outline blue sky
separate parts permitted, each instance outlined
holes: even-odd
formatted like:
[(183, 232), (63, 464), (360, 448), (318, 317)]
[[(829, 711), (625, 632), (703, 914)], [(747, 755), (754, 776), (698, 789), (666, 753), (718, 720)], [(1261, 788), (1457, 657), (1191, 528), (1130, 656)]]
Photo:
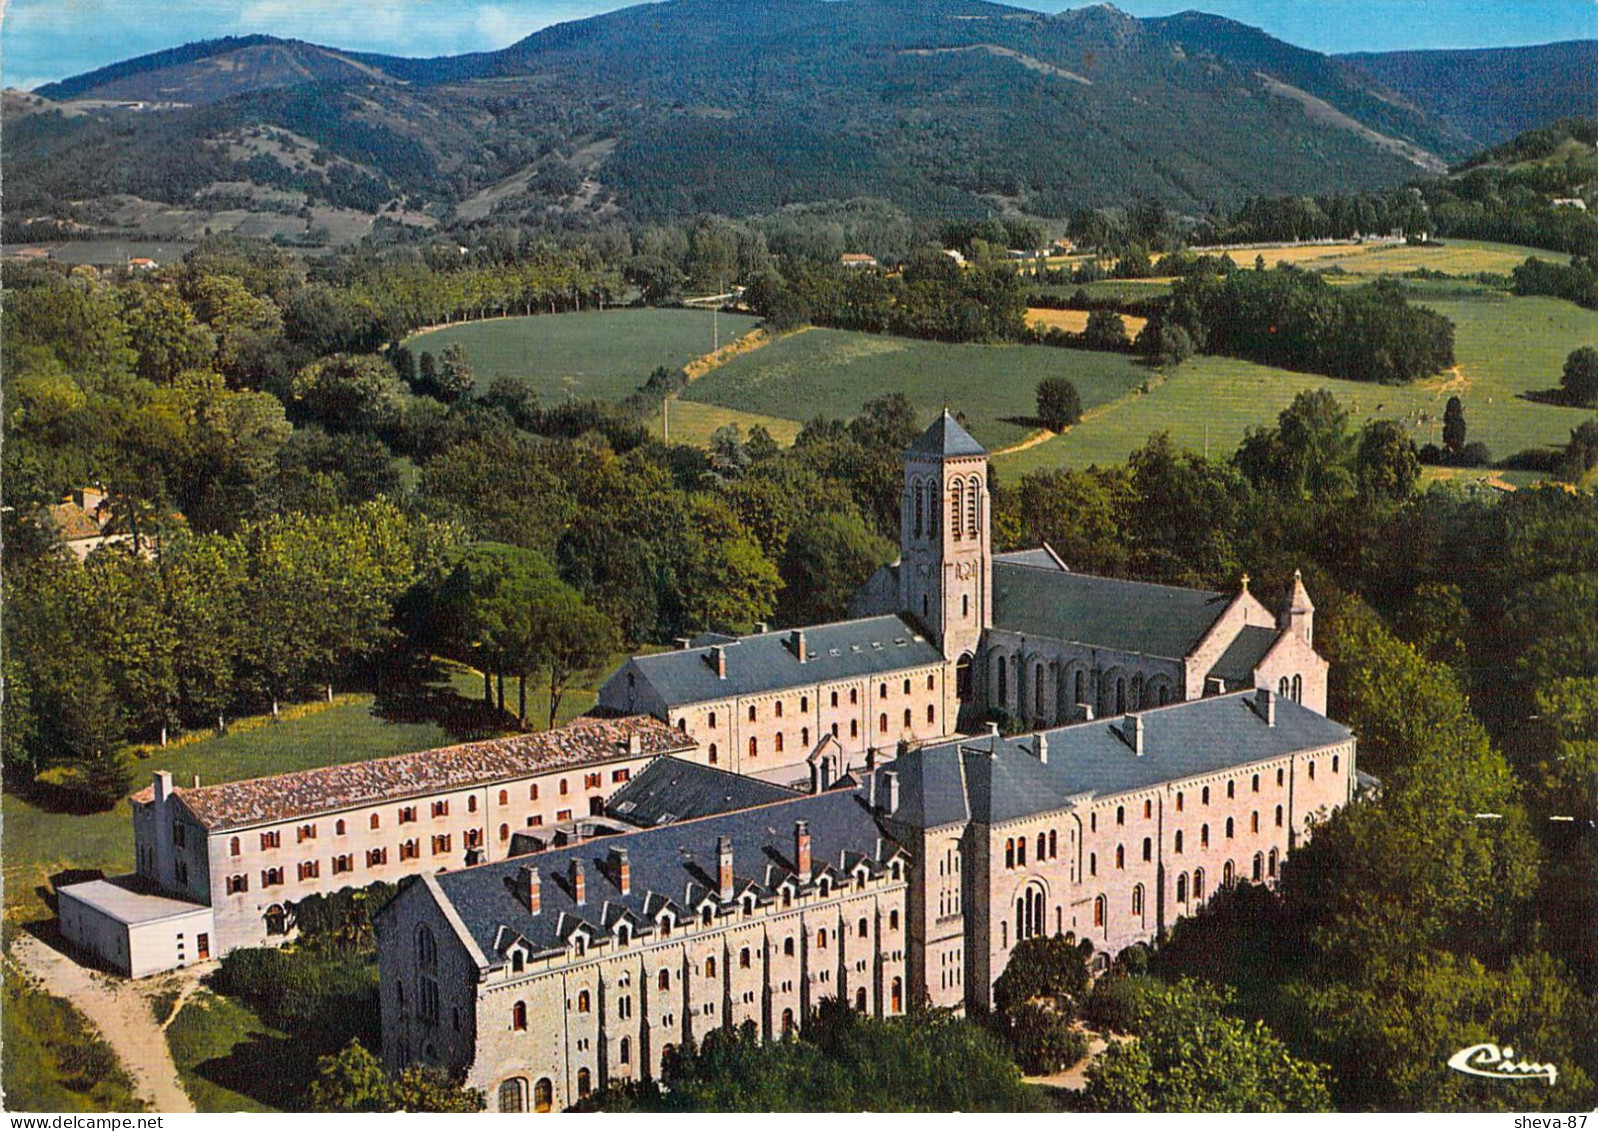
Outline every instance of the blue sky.
[[(0, 0), (0, 83), (26, 88), (133, 56), (200, 39), (260, 32), (305, 39), (331, 46), (404, 55), (434, 55), (501, 48), (549, 24), (626, 6), (604, 0)], [(1516, 45), (1598, 36), (1598, 0), (1119, 0), (1119, 6), (1135, 15), (1161, 15), (1196, 7), (1258, 26), (1289, 42), (1324, 51)], [(1080, 5), (1060, 0), (1011, 0), (1049, 11)]]

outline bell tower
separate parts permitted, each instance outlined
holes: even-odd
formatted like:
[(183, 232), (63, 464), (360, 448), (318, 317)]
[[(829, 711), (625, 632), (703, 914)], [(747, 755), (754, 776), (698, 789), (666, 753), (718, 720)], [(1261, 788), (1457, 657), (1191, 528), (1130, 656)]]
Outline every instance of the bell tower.
[(991, 547), (989, 533), (988, 452), (946, 411), (904, 452), (904, 491), (901, 508), (900, 608), (922, 625), (951, 662), (975, 653), (984, 630), (991, 626)]

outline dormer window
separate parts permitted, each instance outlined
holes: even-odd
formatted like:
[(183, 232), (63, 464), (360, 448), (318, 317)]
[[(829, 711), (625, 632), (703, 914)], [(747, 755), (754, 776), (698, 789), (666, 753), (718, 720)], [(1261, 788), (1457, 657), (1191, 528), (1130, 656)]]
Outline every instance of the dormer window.
[(576, 957), (581, 957), (585, 955), (586, 949), (586, 938), (579, 934), (572, 937), (572, 944), (573, 952)]
[(672, 924), (671, 919), (669, 915), (663, 915), (657, 920), (657, 925), (659, 937), (664, 938), (670, 937)]
[(619, 946), (624, 947), (630, 943), (631, 937), (631, 928), (625, 923), (618, 926), (616, 932), (617, 941)]
[(754, 899), (746, 895), (742, 901), (742, 910), (744, 915), (751, 915), (754, 911)]
[(707, 905), (701, 909), (701, 924), (704, 926), (711, 926), (713, 921), (713, 912), (711, 906)]
[(830, 880), (824, 878), (820, 882), (818, 889), (821, 898), (826, 898), (830, 896), (831, 888)]

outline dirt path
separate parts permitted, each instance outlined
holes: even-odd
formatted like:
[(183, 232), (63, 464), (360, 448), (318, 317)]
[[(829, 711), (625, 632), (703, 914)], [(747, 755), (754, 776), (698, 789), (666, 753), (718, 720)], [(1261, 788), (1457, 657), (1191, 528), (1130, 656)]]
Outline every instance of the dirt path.
[(1062, 434), (1046, 429), (1040, 429), (1032, 434), (1022, 441), (991, 453), (991, 457), (995, 458), (1021, 452), (1040, 445)]
[(814, 327), (805, 326), (774, 335), (762, 327), (757, 327), (717, 350), (694, 359), (682, 367), (688, 384), (735, 359), (763, 348), (781, 339), (805, 332)]
[(46, 991), (71, 1002), (94, 1023), (134, 1079), (137, 1093), (158, 1113), (188, 1113), (196, 1110), (182, 1087), (163, 1032), (154, 1017), (149, 1001), (132, 982), (87, 969), (30, 935), (23, 934), (13, 943), (12, 954), (27, 973), (38, 979)]
[(1089, 1067), (1093, 1062), (1107, 1047), (1107, 1042), (1102, 1036), (1089, 1031), (1089, 1050), (1083, 1060), (1062, 1072), (1047, 1076), (1028, 1076), (1023, 1078), (1026, 1083), (1074, 1091), (1082, 1091), (1086, 1086), (1086, 1074)]

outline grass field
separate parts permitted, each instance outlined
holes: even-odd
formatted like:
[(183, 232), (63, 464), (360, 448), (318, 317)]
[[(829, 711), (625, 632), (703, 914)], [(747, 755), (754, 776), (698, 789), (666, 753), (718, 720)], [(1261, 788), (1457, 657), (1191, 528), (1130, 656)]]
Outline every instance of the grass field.
[[(1067, 310), (1058, 310), (1046, 308), (1028, 308), (1026, 315), (1027, 326), (1034, 328), (1057, 328), (1074, 333), (1082, 333), (1086, 328), (1089, 316), (1089, 311)], [(1129, 337), (1136, 338), (1147, 323), (1147, 319), (1132, 315), (1121, 315)]]
[[(713, 349), (712, 312), (676, 309), (622, 309), (610, 311), (495, 319), (465, 323), (412, 336), (404, 343), (415, 353), (435, 353), (458, 341), (467, 351), (479, 392), (485, 390), (494, 377), (501, 374), (524, 379), (546, 403), (573, 398), (619, 399), (634, 391), (657, 366), (680, 367)], [(720, 341), (724, 344), (754, 328), (758, 320), (747, 315), (717, 315)]]
[(857, 413), (866, 401), (888, 392), (905, 392), (923, 418), (930, 418), (945, 405), (964, 414), (975, 437), (992, 448), (1017, 442), (1032, 432), (1036, 385), (1044, 376), (1065, 376), (1074, 382), (1086, 408), (1105, 403), (1140, 385), (1150, 374), (1126, 355), (1036, 346), (956, 345), (817, 328), (779, 340), (761, 350), (739, 357), (687, 387), (682, 400), (799, 421), (817, 416), (848, 417)]
[[(464, 740), (452, 722), (481, 700), (481, 677), (464, 669), (448, 668), (444, 677), (418, 694), (388, 698), (381, 705), (369, 694), (343, 696), (334, 705), (310, 704), (301, 716), (278, 721), (244, 720), (225, 736), (209, 736), (135, 760), (136, 789), (147, 785), (155, 769), (170, 769), (178, 786), (189, 785), (197, 773), (204, 785), (433, 748)], [(134, 862), (130, 811), (125, 799), (107, 812), (85, 815), (50, 812), (8, 791), (0, 799), (4, 828), (5, 916), (10, 922), (29, 922), (48, 917), (47, 907), (40, 893), (58, 872), (77, 869), (99, 869), (111, 874), (132, 870)], [(561, 722), (589, 710), (595, 699), (594, 686), (568, 691), (561, 703)], [(548, 697), (529, 683), (529, 725), (539, 726), (547, 718)], [(507, 685), (508, 705), (515, 687)]]
[(283, 1035), (269, 1027), (247, 1006), (203, 988), (194, 992), (165, 1033), (182, 1085), (200, 1112), (269, 1112), (277, 1110), (212, 1078), (225, 1075), (222, 1066), (240, 1055), (236, 1050), (283, 1040)]
[[(708, 446), (711, 435), (723, 425), (736, 424), (746, 438), (750, 429), (757, 425), (763, 426), (782, 447), (790, 446), (803, 426), (797, 421), (673, 398), (669, 406), (670, 438), (673, 443), (702, 447)], [(662, 434), (662, 419), (658, 412), (649, 422), (650, 432), (658, 437)]]
[(1149, 393), (1126, 396), (1063, 436), (1000, 460), (999, 467), (1016, 475), (1042, 467), (1121, 463), (1155, 431), (1169, 430), (1178, 444), (1216, 456), (1231, 453), (1248, 427), (1270, 424), (1300, 390), (1329, 387), (1349, 410), (1355, 423), (1378, 417), (1404, 420), (1419, 444), (1438, 439), (1442, 410), (1449, 395), (1459, 395), (1464, 403), (1470, 439), (1484, 441), (1497, 459), (1536, 445), (1562, 445), (1588, 413), (1526, 399), (1524, 395), (1556, 388), (1564, 357), (1578, 345), (1598, 343), (1598, 314), (1559, 300), (1492, 295), (1431, 301), (1425, 303), (1456, 322), (1458, 372), (1403, 387), (1381, 386), (1284, 371), (1227, 358), (1194, 357)]

